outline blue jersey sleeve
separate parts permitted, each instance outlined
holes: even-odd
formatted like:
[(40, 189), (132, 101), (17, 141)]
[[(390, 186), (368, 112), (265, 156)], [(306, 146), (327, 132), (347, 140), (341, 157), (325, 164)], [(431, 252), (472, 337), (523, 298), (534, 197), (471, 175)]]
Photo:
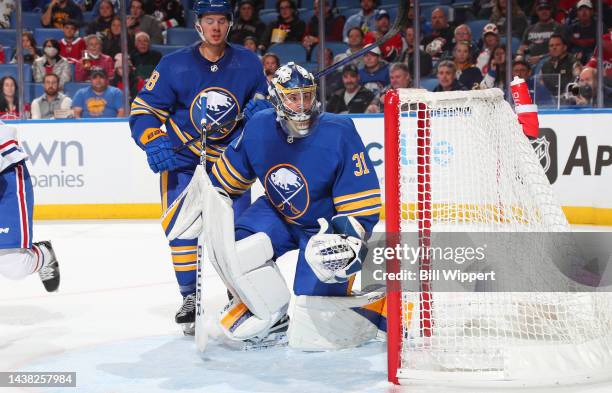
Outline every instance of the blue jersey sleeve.
[(231, 143), (214, 165), (211, 171), (211, 180), (214, 186), (222, 188), (233, 198), (240, 196), (249, 189), (256, 180), (256, 175), (249, 162), (245, 146), (243, 144), (244, 132)]
[(333, 200), (335, 208), (338, 214), (354, 216), (361, 224), (367, 232), (371, 232), (374, 226), (378, 222), (381, 209), (381, 203), (380, 186), (373, 165), (366, 152), (363, 144), (351, 119), (347, 119), (347, 128), (342, 130), (344, 137), (340, 146), (339, 168), (337, 176), (333, 186)]
[(137, 144), (142, 147), (141, 136), (149, 129), (156, 129), (161, 127), (165, 122), (169, 115), (170, 110), (176, 101), (177, 97), (175, 92), (171, 85), (172, 75), (171, 68), (167, 57), (164, 57), (160, 62), (153, 72), (145, 85), (133, 102), (131, 106), (130, 119), (129, 119), (132, 135)]

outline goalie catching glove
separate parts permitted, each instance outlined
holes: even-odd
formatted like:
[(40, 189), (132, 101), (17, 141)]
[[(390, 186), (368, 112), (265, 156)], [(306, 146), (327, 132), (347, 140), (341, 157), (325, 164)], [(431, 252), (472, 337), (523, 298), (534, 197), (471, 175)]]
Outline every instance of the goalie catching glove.
[(317, 220), (321, 228), (318, 233), (310, 238), (305, 251), (305, 259), (319, 280), (325, 283), (339, 283), (348, 281), (350, 277), (361, 270), (363, 260), (368, 252), (364, 241), (365, 235), (365, 230), (354, 217), (338, 215), (332, 218), (331, 223), (322, 217)]

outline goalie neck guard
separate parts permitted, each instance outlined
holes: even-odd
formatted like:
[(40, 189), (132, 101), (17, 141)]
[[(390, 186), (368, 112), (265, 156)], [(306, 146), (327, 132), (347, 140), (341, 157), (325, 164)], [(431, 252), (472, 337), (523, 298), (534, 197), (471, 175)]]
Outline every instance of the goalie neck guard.
[(278, 120), (283, 130), (288, 136), (288, 141), (291, 142), (295, 138), (302, 138), (309, 135), (314, 126), (319, 114), (319, 103), (316, 96), (316, 84), (313, 75), (302, 67), (292, 62), (289, 62), (278, 69), (269, 83), (268, 91), (270, 96), (270, 99), (276, 110)]

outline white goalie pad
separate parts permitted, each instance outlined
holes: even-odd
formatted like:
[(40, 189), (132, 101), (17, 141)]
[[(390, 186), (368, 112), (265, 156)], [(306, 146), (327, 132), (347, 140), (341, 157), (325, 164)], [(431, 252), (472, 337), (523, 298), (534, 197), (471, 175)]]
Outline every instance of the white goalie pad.
[(181, 239), (194, 239), (198, 237), (202, 230), (203, 198), (204, 183), (208, 180), (208, 175), (205, 173), (202, 165), (198, 165), (189, 184), (167, 209), (162, 217), (162, 222), (169, 220), (175, 213), (177, 216), (173, 223), (165, 229), (168, 240)]
[(263, 322), (253, 321), (248, 324), (249, 328), (237, 330), (234, 324), (221, 324), (224, 331), (230, 338), (240, 340), (260, 335), (266, 331), (286, 313), (290, 298), (290, 293), (284, 280), (273, 261), (273, 249), (269, 237), (263, 233), (257, 233), (235, 243), (233, 216), (233, 210), (224, 197), (215, 190), (211, 192), (207, 188), (213, 186), (209, 183), (205, 183), (205, 191), (206, 196), (205, 211), (215, 213), (205, 215), (204, 233), (208, 255), (211, 262), (232, 294), (244, 304), (253, 317)]
[(293, 309), (292, 317), (288, 333), (290, 347), (308, 351), (334, 350), (354, 347), (376, 338), (378, 330), (377, 324), (354, 310), (373, 305), (382, 309), (384, 301), (384, 293), (373, 293), (364, 295), (342, 297), (312, 296), (297, 296)]

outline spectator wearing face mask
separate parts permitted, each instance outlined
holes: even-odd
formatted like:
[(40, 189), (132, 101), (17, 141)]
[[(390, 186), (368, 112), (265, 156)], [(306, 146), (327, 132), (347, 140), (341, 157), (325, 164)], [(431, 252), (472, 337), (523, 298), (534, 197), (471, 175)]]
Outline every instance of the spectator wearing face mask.
[(50, 74), (55, 74), (59, 79), (59, 87), (61, 91), (65, 83), (70, 82), (72, 79), (71, 68), (68, 60), (60, 55), (60, 45), (58, 41), (53, 39), (47, 39), (43, 45), (43, 51), (44, 55), (35, 60), (32, 67), (34, 81), (38, 83), (42, 83), (45, 75)]
[(79, 82), (88, 81), (89, 79), (89, 73), (92, 68), (97, 67), (105, 70), (106, 75), (112, 75), (114, 66), (114, 62), (111, 57), (102, 53), (102, 43), (99, 37), (95, 35), (90, 35), (85, 38), (87, 50), (85, 52), (82, 59), (76, 63), (75, 74), (75, 80)]

